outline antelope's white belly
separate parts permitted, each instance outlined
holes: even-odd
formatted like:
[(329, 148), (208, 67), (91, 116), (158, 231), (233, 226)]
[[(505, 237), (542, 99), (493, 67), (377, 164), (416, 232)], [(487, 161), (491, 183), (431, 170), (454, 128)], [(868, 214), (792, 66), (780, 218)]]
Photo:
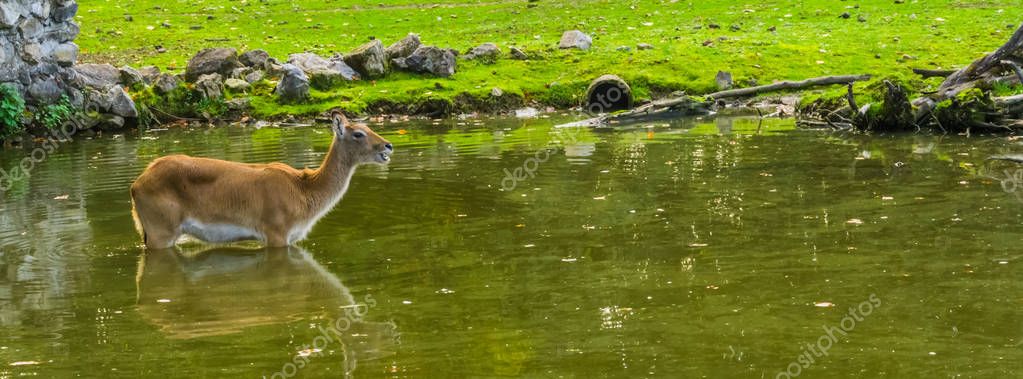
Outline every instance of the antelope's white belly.
[(192, 219), (186, 219), (181, 226), (181, 233), (187, 234), (205, 242), (214, 243), (224, 243), (251, 240), (266, 240), (262, 234), (251, 228), (230, 224), (205, 223)]

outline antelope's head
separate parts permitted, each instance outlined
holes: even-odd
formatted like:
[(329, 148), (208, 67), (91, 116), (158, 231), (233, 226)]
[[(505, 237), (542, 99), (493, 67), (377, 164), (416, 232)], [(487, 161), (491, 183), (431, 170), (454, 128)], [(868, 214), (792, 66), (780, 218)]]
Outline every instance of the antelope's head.
[(374, 132), (367, 125), (351, 123), (340, 111), (334, 111), (331, 116), (332, 120), (332, 127), (336, 141), (346, 153), (353, 157), (358, 164), (369, 163), (387, 164), (393, 151), (393, 147), (391, 143)]

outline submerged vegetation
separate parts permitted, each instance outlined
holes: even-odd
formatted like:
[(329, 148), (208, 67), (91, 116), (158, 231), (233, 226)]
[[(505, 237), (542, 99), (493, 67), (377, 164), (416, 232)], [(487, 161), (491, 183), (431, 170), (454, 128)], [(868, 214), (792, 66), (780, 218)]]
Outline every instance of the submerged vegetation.
[[(716, 89), (714, 80), (717, 70), (732, 72), (737, 87), (826, 75), (867, 73), (908, 83), (910, 92), (926, 91), (940, 84), (940, 79), (916, 80), (911, 68), (959, 68), (1003, 43), (1021, 17), (1017, 1), (990, 1), (977, 4), (874, 1), (857, 4), (819, 0), (752, 2), (690, 2), (682, 1), (616, 2), (606, 1), (548, 2), (443, 0), (426, 6), (407, 0), (380, 1), (368, 6), (339, 1), (276, 1), (242, 2), (223, 0), (168, 4), (149, 0), (124, 3), (82, 0), (78, 21), (83, 25), (79, 43), (84, 61), (157, 66), (164, 70), (179, 71), (200, 48), (227, 46), (240, 50), (263, 49), (282, 61), (288, 54), (308, 51), (324, 56), (347, 52), (374, 37), (389, 45), (411, 32), (420, 34), (424, 43), (464, 51), (486, 42), (495, 42), (503, 51), (499, 60), (459, 60), (457, 73), (449, 78), (395, 72), (382, 79), (317, 85), (306, 102), (286, 104), (273, 100), (269, 90), (251, 90), (253, 114), (258, 117), (316, 113), (341, 105), (354, 112), (431, 114), (493, 109), (501, 110), (522, 104), (568, 107), (579, 105), (589, 81), (603, 74), (614, 73), (629, 81), (638, 100), (662, 97), (676, 90), (700, 95)], [(594, 37), (593, 46), (589, 51), (559, 50), (556, 46), (562, 31), (576, 28)], [(508, 59), (511, 46), (523, 50), (529, 59)], [(856, 87), (879, 85), (880, 79)], [(500, 88), (502, 96), (492, 96), (493, 88)]]

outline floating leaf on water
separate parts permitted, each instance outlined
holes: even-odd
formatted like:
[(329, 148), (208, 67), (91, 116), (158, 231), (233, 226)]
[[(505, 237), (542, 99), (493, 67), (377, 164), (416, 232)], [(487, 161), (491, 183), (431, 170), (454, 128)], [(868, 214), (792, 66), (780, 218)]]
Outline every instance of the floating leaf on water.
[(855, 225), (859, 225), (863, 224), (863, 221), (861, 219), (853, 218), (854, 219), (847, 220), (846, 223), (848, 224)]
[(709, 245), (705, 243), (691, 243), (687, 245), (689, 246), (687, 247), (705, 247)]
[(825, 308), (829, 307), (833, 307), (835, 306), (833, 303), (829, 302), (818, 302), (814, 303), (815, 308), (816, 307)]
[(157, 302), (160, 303), (169, 303), (172, 301), (169, 299), (158, 299)]
[(54, 197), (54, 200), (67, 200), (69, 197), (69, 195), (65, 194), (66, 195), (62, 195)]

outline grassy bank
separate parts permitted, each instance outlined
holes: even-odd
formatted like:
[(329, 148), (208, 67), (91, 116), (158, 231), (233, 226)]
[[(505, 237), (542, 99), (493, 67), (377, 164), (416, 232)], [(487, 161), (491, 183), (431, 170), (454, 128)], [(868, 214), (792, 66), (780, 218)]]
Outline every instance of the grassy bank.
[[(731, 71), (738, 86), (824, 75), (863, 73), (912, 80), (911, 68), (959, 68), (1005, 42), (1023, 16), (1017, 0), (966, 1), (872, 0), (858, 2), (823, 0), (744, 2), (722, 1), (492, 1), (434, 0), (428, 6), (407, 0), (377, 0), (370, 2), (303, 0), (238, 0), (144, 1), (81, 0), (78, 18), (82, 31), (77, 41), (83, 52), (79, 61), (158, 66), (163, 69), (182, 70), (191, 56), (201, 48), (224, 46), (244, 50), (260, 48), (283, 60), (290, 53), (309, 51), (325, 55), (348, 51), (374, 37), (390, 44), (410, 32), (420, 33), (424, 43), (463, 51), (484, 42), (495, 42), (507, 53), (509, 46), (518, 46), (535, 58), (527, 61), (502, 59), (493, 64), (459, 61), (459, 72), (450, 79), (399, 73), (380, 80), (349, 83), (327, 91), (315, 92), (310, 103), (283, 106), (264, 95), (252, 99), (256, 116), (315, 113), (344, 103), (353, 111), (386, 111), (388, 106), (437, 101), (463, 104), (487, 98), (494, 87), (525, 101), (561, 107), (577, 104), (590, 80), (608, 72), (620, 75), (632, 84), (638, 98), (652, 98), (680, 89), (697, 94), (712, 91), (717, 70)], [(555, 48), (562, 31), (577, 28), (595, 37), (590, 51), (562, 51)], [(653, 50), (636, 50), (638, 43), (652, 44)], [(938, 81), (918, 81), (921, 90)], [(631, 52), (618, 51), (619, 46), (631, 46)]]

